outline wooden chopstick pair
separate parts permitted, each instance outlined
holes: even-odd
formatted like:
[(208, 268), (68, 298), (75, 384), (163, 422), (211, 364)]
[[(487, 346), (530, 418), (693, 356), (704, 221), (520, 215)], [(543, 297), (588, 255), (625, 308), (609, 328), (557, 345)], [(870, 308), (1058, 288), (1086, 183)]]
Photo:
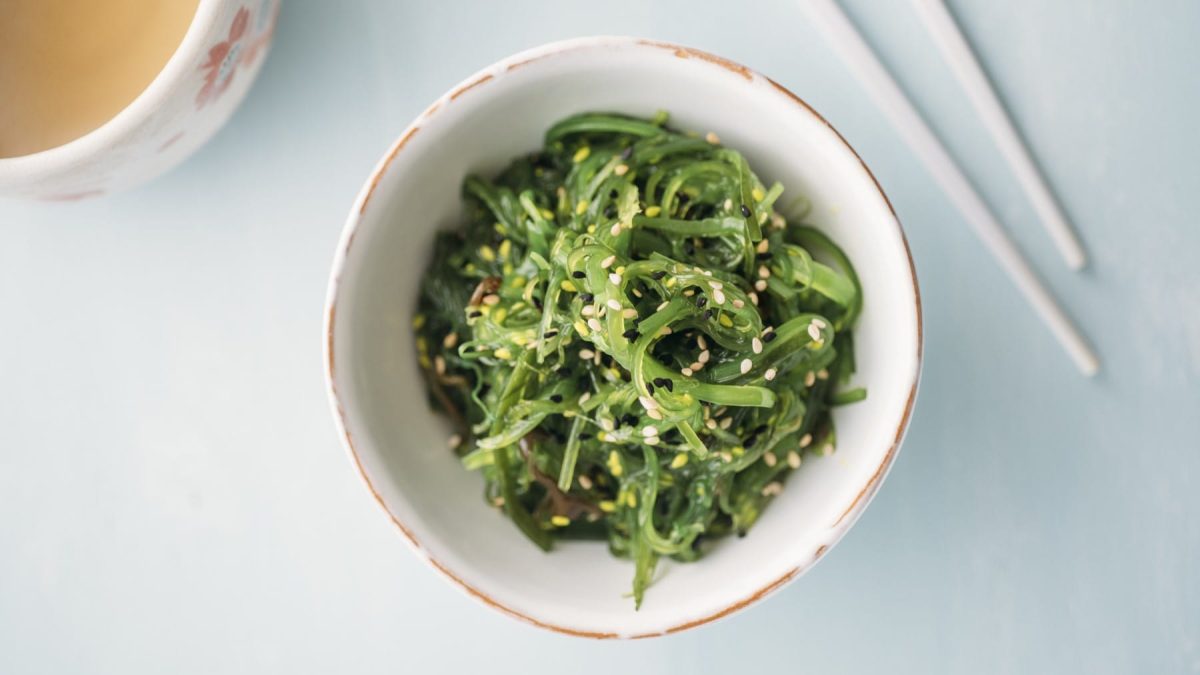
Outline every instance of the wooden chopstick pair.
[[(864, 85), (870, 97), (886, 116), (934, 177), (1084, 375), (1092, 375), (1100, 368), (1097, 356), (1054, 299), (964, 174), (839, 6), (835, 0), (801, 0), (813, 21), (822, 31), (833, 48)], [(1067, 264), (1073, 269), (1081, 269), (1086, 261), (1085, 252), (996, 96), (970, 48), (941, 0), (913, 0), (918, 12), (1019, 181)]]

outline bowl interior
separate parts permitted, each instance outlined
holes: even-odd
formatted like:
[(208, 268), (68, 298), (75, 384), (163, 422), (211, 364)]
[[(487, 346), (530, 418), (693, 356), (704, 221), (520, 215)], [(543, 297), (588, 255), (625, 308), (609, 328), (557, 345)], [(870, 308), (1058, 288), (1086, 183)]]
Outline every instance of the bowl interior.
[[(501, 63), (443, 99), (393, 149), (356, 204), (331, 287), (331, 384), (352, 452), (378, 499), (436, 565), (491, 601), (535, 621), (575, 631), (626, 636), (659, 632), (720, 613), (791, 577), (815, 560), (852, 522), (881, 479), (905, 425), (919, 366), (919, 312), (914, 277), (901, 231), (884, 196), (853, 152), (819, 117), (764, 78), (694, 52), (626, 40), (601, 39), (548, 47)], [(868, 387), (868, 400), (836, 411), (840, 444), (835, 455), (808, 458), (746, 538), (724, 540), (699, 564), (664, 563), (639, 612), (629, 596), (632, 564), (611, 557), (603, 543), (565, 543), (546, 555), (533, 546), (500, 513), (483, 502), (481, 477), (463, 469), (445, 442), (450, 429), (425, 401), (410, 326), (418, 280), (427, 263), (434, 230), (456, 227), (463, 212), (459, 184), (469, 172), (495, 173), (513, 157), (539, 147), (545, 130), (562, 116), (586, 110), (610, 110), (647, 116), (668, 109), (675, 127), (717, 133), (725, 144), (744, 152), (765, 182), (780, 180), (786, 189), (780, 204), (785, 215), (808, 208), (807, 221), (829, 232), (855, 263), (865, 289), (865, 308), (857, 334), (858, 383)]]

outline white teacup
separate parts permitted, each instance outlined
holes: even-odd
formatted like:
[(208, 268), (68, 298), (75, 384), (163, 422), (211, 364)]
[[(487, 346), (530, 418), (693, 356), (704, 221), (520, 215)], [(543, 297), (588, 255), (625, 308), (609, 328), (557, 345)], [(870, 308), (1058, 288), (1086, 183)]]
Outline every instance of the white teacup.
[(280, 0), (201, 0), (179, 46), (148, 86), (122, 110), (99, 127), (62, 145), (16, 157), (0, 158), (0, 195), (60, 201), (82, 199), (136, 186), (172, 168), (204, 144), (229, 119), (257, 75), (270, 43)]

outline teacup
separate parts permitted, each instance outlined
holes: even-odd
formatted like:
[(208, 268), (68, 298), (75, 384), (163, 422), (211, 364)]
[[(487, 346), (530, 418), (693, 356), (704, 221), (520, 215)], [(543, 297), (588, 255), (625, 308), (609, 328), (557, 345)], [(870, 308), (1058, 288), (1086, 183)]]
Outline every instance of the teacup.
[[(273, 31), (280, 0), (200, 0), (179, 44), (147, 86), (112, 117), (91, 130), (61, 144), (18, 156), (0, 157), (0, 195), (60, 201), (76, 200), (122, 190), (142, 183), (177, 165), (206, 142), (228, 119), (244, 97), (262, 65)], [(20, 105), (20, 101), (4, 101), (2, 105)]]

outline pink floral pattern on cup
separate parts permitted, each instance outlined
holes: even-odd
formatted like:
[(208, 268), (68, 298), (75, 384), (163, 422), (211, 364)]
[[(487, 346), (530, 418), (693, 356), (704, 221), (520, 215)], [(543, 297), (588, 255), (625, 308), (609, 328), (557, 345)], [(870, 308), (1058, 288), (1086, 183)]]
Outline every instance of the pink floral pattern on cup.
[[(251, 24), (251, 11), (242, 6), (234, 16), (226, 39), (210, 48), (207, 60), (200, 66), (204, 74), (204, 83), (196, 98), (196, 108), (200, 109), (217, 100), (233, 80), (239, 67), (252, 65), (259, 53), (271, 39), (274, 21), (265, 21), (266, 28), (255, 35), (248, 35), (248, 28)], [(264, 13), (269, 11), (270, 3), (265, 3), (260, 11)], [(259, 25), (263, 25), (262, 18), (270, 19), (274, 17), (260, 17)]]

